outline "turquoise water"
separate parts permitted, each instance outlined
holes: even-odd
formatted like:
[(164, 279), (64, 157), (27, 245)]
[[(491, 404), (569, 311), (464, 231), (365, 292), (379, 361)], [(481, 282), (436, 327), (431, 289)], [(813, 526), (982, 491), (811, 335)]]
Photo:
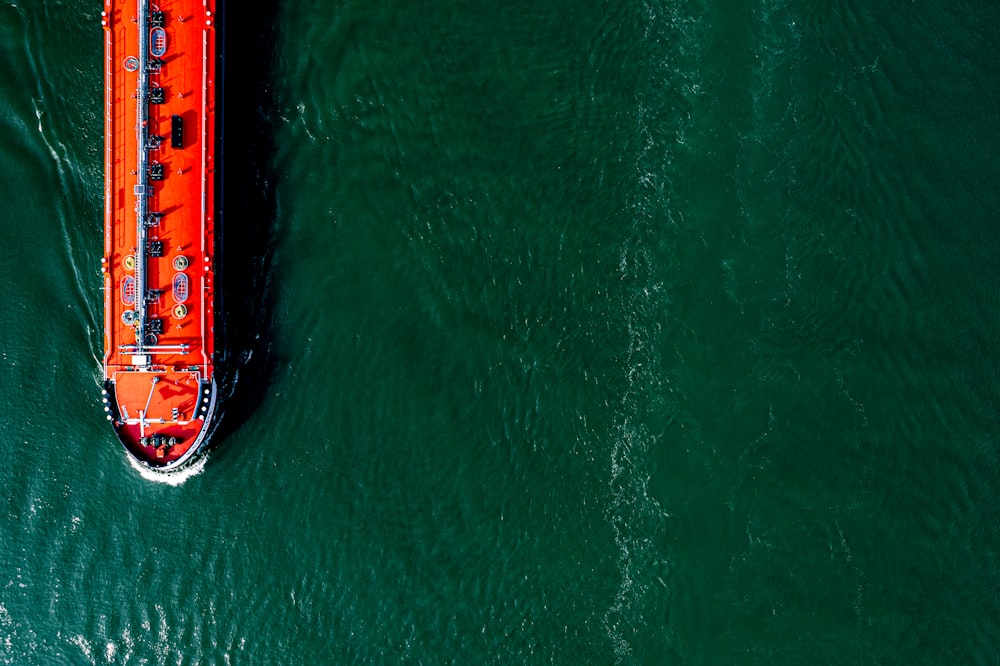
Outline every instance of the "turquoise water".
[(102, 416), (99, 398), (102, 202), (99, 2), (0, 0), (0, 285), (0, 439), (7, 501), (0, 522), (0, 664), (995, 664), (1000, 633), (998, 473), (996, 221), (1000, 117), (995, 58), (1000, 11), (987, 2), (738, 2), (342, 2), (291, 0), (228, 16), (226, 192), (230, 397), (217, 443), (202, 465), (167, 485), (142, 478), (127, 462)]

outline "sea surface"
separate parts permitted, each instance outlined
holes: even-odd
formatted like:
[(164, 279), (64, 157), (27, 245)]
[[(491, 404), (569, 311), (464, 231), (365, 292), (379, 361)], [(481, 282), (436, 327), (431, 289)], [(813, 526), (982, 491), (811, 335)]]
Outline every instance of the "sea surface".
[(213, 449), (193, 470), (164, 484), (131, 467), (104, 419), (99, 396), (102, 311), (102, 41), (98, 0), (0, 0), (0, 664), (286, 665), (321, 664), (979, 665), (1000, 663), (1000, 5), (986, 0), (290, 0), (230, 5), (226, 19), (225, 198), (228, 399)]

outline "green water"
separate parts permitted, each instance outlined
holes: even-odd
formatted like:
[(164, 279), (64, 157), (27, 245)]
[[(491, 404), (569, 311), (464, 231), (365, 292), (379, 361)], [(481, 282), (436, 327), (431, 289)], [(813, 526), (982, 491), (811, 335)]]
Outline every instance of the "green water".
[(1, 485), (7, 494), (0, 524), (0, 664), (996, 664), (1000, 659), (999, 527), (997, 239), (1000, 107), (996, 62), (1000, 9), (982, 0), (607, 2), (343, 2), (296, 0), (228, 11), (226, 230), (248, 257), (228, 257), (232, 387), (220, 438), (202, 465), (169, 485), (142, 478), (127, 462), (102, 416), (100, 401), (102, 177), (99, 2), (0, 0), (0, 396)]

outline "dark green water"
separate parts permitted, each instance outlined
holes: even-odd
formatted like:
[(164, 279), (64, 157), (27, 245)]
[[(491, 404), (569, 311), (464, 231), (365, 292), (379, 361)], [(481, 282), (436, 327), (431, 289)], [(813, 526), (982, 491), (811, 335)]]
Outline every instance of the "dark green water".
[(1000, 500), (997, 234), (1000, 128), (997, 63), (1000, 9), (985, 0), (606, 2), (350, 2), (291, 0), (229, 24), (251, 33), (226, 66), (245, 94), (230, 95), (230, 155), (253, 158), (231, 170), (229, 230), (264, 240), (257, 273), (236, 299), (260, 329), (238, 331), (234, 357), (244, 385), (228, 408), (227, 434), (195, 473), (168, 485), (144, 480), (130, 467), (102, 417), (98, 389), (101, 313), (101, 42), (97, 2), (0, 0), (0, 396), (1, 486), (6, 495), (0, 526), (0, 664), (1000, 664)]

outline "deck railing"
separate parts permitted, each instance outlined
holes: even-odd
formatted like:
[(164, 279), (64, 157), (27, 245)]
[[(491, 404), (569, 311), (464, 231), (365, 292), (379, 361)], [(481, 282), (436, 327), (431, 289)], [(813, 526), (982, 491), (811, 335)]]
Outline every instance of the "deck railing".
[(144, 352), (148, 314), (146, 306), (147, 282), (147, 228), (145, 223), (148, 215), (148, 198), (152, 193), (148, 178), (149, 165), (148, 130), (150, 97), (149, 72), (149, 0), (137, 0), (138, 40), (138, 79), (136, 99), (136, 121), (137, 157), (135, 194), (136, 232), (135, 272), (136, 276), (136, 335), (138, 355)]

